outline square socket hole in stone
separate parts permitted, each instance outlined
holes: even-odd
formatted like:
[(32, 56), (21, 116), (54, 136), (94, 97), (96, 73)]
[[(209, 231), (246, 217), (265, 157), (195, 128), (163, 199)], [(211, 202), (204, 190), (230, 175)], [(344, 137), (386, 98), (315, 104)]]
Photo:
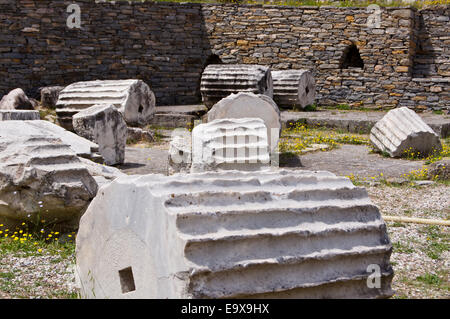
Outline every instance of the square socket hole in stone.
[(123, 294), (136, 290), (135, 285), (132, 269), (132, 267), (128, 267), (118, 271), (120, 272), (119, 273), (120, 281), (122, 292)]

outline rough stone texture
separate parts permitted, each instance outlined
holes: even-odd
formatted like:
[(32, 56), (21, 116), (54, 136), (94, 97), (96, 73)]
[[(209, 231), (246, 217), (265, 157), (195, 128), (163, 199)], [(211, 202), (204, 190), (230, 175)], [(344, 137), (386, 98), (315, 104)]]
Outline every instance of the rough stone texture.
[(446, 158), (439, 161), (432, 163), (428, 169), (428, 178), (433, 179), (445, 180), (449, 180), (450, 178), (450, 158)]
[(16, 88), (3, 97), (0, 101), (0, 109), (3, 110), (34, 110), (34, 108), (33, 104), (26, 95), (24, 91), (20, 88)]
[(277, 146), (281, 130), (281, 125), (280, 112), (275, 102), (269, 97), (265, 95), (258, 95), (251, 93), (242, 92), (237, 94), (232, 94), (215, 104), (207, 114), (207, 121), (210, 122), (217, 119), (222, 119), (259, 118), (263, 120), (267, 130), (267, 134), (269, 141), (270, 151), (274, 151)]
[(125, 150), (127, 138), (127, 125), (120, 111), (114, 105), (108, 104), (101, 104), (90, 107), (79, 112), (73, 116), (73, 128), (77, 134), (99, 145), (99, 151), (107, 165), (113, 165), (123, 163), (125, 156)]
[(0, 222), (12, 227), (23, 222), (35, 223), (43, 219), (47, 223), (53, 223), (62, 224), (68, 227), (77, 225), (79, 218), (97, 192), (97, 184), (83, 164), (69, 146), (56, 137), (37, 134), (21, 135), (17, 136), (5, 134), (2, 129), (0, 136)]
[[(131, 176), (117, 179), (102, 189), (82, 217), (76, 243), (77, 271), (82, 287), (82, 296), (89, 298), (213, 298), (240, 297), (263, 298), (364, 298), (387, 297), (393, 294), (390, 285), (393, 274), (389, 261), (392, 248), (386, 230), (386, 226), (376, 206), (372, 204), (365, 189), (354, 186), (349, 179), (326, 172), (296, 171), (250, 172), (229, 171), (219, 173)], [(368, 267), (372, 264), (380, 265), (381, 289), (367, 288)]]
[(155, 138), (152, 132), (139, 128), (133, 127), (127, 127), (127, 140), (134, 142), (144, 141), (145, 142), (154, 142)]
[(186, 130), (175, 130), (172, 135), (169, 147), (168, 164), (168, 173), (171, 174), (182, 172), (187, 174), (190, 170), (192, 161), (192, 142), (191, 133)]
[(209, 108), (222, 99), (233, 93), (247, 92), (266, 95), (273, 98), (273, 86), (270, 68), (265, 66), (257, 65), (233, 64), (226, 65), (222, 64), (213, 64), (206, 67), (202, 75), (200, 87), (203, 103)]
[(156, 112), (149, 124), (157, 127), (172, 128), (192, 128), (195, 124), (195, 120), (200, 120), (203, 115), (208, 111), (208, 108), (203, 105), (174, 105), (172, 106), (160, 106), (156, 107)]
[(298, 107), (303, 108), (314, 103), (315, 99), (315, 93), (316, 87), (314, 78), (309, 70), (283, 70), (281, 71), (272, 71), (273, 87), (273, 98), (276, 103), (279, 106)]
[(98, 152), (98, 145), (88, 140), (47, 121), (39, 120), (35, 120), (31, 121), (5, 121), (0, 124), (0, 136), (10, 136), (14, 137), (27, 136), (36, 136), (34, 135), (53, 137), (61, 139), (64, 144), (68, 145), (75, 153), (78, 156), (90, 159), (96, 162), (102, 162), (103, 160), (102, 156)]
[(0, 110), (0, 121), (19, 120), (40, 120), (40, 116), (39, 111), (29, 110)]
[(82, 163), (87, 169), (89, 173), (94, 179), (97, 183), (99, 189), (104, 185), (112, 181), (118, 177), (126, 176), (126, 174), (122, 172), (118, 169), (114, 167), (108, 166), (103, 164), (99, 164), (87, 159), (79, 157), (79, 158)]
[(40, 90), (41, 98), (41, 105), (45, 107), (54, 109), (56, 106), (57, 101), (59, 96), (59, 93), (65, 88), (62, 86), (51, 86), (49, 87), (45, 87)]
[(79, 82), (69, 85), (60, 92), (56, 107), (56, 111), (60, 124), (68, 130), (72, 130), (72, 116), (82, 110), (98, 104), (110, 104), (116, 107), (123, 115), (127, 124), (132, 125), (143, 125), (147, 124), (153, 116), (155, 111), (155, 96), (147, 84), (140, 80), (129, 79), (131, 80), (112, 80)]
[(257, 170), (270, 165), (270, 161), (269, 144), (267, 134), (267, 129), (262, 119), (258, 118), (249, 118), (233, 119), (218, 119), (205, 124), (197, 125), (192, 132), (192, 172), (199, 172), (209, 170), (229, 169), (240, 170)]
[[(149, 84), (156, 96), (159, 105), (192, 104), (201, 102), (200, 87), (201, 74), (213, 55), (228, 64), (257, 64), (269, 66), (274, 70), (295, 69), (310, 69), (316, 79), (318, 104), (349, 104), (379, 107), (407, 106), (412, 108), (447, 109), (450, 101), (449, 82), (435, 84), (428, 80), (427, 88), (411, 80), (415, 77), (430, 76), (448, 80), (449, 54), (448, 35), (450, 31), (450, 6), (434, 6), (420, 10), (412, 8), (381, 8), (381, 26), (373, 28), (367, 26), (368, 19), (375, 12), (364, 7), (339, 7), (321, 6), (291, 7), (287, 6), (181, 3), (126, 1), (103, 1), (77, 0), (82, 9), (82, 30), (67, 28), (67, 3), (60, 1), (36, 0), (18, 0), (0, 2), (0, 29), (4, 31), (0, 40), (0, 96), (17, 87), (27, 88), (27, 95), (41, 86), (58, 85), (66, 86), (76, 81), (85, 81), (103, 78), (107, 74), (110, 79), (138, 78)], [(345, 52), (352, 43), (357, 46), (365, 68), (342, 69), (340, 64)], [(414, 71), (420, 63), (434, 71), (422, 73)]]
[(402, 107), (390, 111), (379, 121), (375, 124), (371, 130), (370, 136), (370, 140), (376, 148), (387, 153), (392, 157), (400, 157), (405, 155), (405, 151), (418, 152), (424, 156), (429, 154), (442, 148), (438, 135), (413, 111), (406, 107)]

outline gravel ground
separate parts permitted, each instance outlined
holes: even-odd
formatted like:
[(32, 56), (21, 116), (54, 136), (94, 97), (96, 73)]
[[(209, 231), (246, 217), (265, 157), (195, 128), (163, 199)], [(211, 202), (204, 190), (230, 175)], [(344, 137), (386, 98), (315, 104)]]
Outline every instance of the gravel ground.
[(75, 284), (74, 267), (74, 257), (70, 257), (62, 258), (56, 255), (52, 255), (48, 253), (38, 254), (31, 256), (23, 256), (24, 254), (18, 252), (10, 254), (0, 256), (0, 299), (9, 298), (28, 298), (35, 299), (45, 298), (73, 298), (77, 296), (78, 291)]
[[(395, 273), (392, 287), (396, 292), (395, 298), (450, 298), (449, 273), (450, 268), (449, 235), (449, 227), (407, 223), (387, 222), (389, 236), (393, 245), (393, 251), (391, 259)], [(416, 187), (389, 187), (385, 186), (367, 187), (369, 195), (375, 204), (379, 207), (382, 214), (433, 219), (448, 219), (450, 215), (450, 187), (443, 184), (437, 183), (432, 185)]]

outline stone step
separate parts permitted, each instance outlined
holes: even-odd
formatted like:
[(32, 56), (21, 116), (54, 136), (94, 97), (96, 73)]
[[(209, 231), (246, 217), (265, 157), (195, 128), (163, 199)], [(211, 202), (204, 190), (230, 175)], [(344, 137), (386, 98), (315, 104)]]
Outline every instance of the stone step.
[(352, 220), (365, 221), (371, 221), (381, 218), (378, 209), (372, 204), (357, 203), (342, 202), (327, 205), (327, 204), (318, 203), (314, 206), (300, 208), (288, 207), (267, 207), (261, 208), (257, 207), (250, 209), (234, 209), (228, 208), (216, 210), (202, 211), (193, 211), (186, 213), (177, 213), (177, 227), (182, 234), (193, 235), (200, 235), (213, 233), (221, 230), (234, 231), (244, 228), (250, 230), (262, 228), (263, 229), (270, 229), (280, 227), (291, 227), (303, 224), (319, 225), (328, 223), (351, 222)]
[(217, 264), (209, 264), (205, 266), (195, 264), (193, 260), (194, 265), (192, 271), (193, 276), (204, 275), (210, 275), (214, 273), (239, 271), (239, 270), (244, 268), (248, 270), (250, 268), (255, 267), (279, 265), (289, 265), (307, 263), (332, 259), (337, 258), (351, 257), (359, 255), (385, 253), (389, 252), (391, 248), (384, 245), (378, 245), (374, 244), (369, 246), (363, 245), (362, 243), (356, 247), (349, 247), (347, 250), (341, 247), (337, 248), (328, 248), (305, 251), (306, 249), (298, 254), (289, 256), (280, 252), (280, 255), (269, 258), (264, 258), (244, 259), (236, 261), (230, 261), (226, 263), (217, 263), (217, 259), (211, 261)]
[(234, 271), (213, 272), (205, 275), (192, 276), (190, 287), (195, 298), (233, 298), (245, 295), (256, 295), (260, 293), (275, 292), (318, 286), (328, 283), (337, 281), (354, 280), (363, 276), (367, 278), (367, 271), (358, 266), (362, 264), (366, 265), (375, 264), (380, 265), (385, 278), (392, 275), (392, 269), (383, 269), (385, 257), (390, 254), (390, 248), (361, 249), (357, 252), (339, 254), (335, 253), (328, 254), (328, 258), (316, 259), (310, 258), (309, 262), (300, 260), (296, 263), (283, 263), (282, 259), (277, 263), (260, 265), (253, 267), (247, 267)]
[(262, 190), (258, 191), (241, 191), (237, 192), (233, 191), (223, 192), (205, 191), (201, 192), (176, 195), (165, 201), (164, 206), (179, 213), (183, 212), (200, 211), (208, 209), (220, 209), (220, 207), (232, 207), (250, 204), (255, 206), (262, 205), (266, 207), (272, 202), (277, 202), (279, 206), (284, 205), (289, 206), (297, 201), (302, 201), (304, 204), (309, 206), (319, 202), (330, 203), (342, 200), (350, 201), (362, 199), (368, 196), (364, 188), (335, 188), (322, 189), (318, 187), (315, 189), (301, 190), (297, 189), (289, 191), (285, 191), (283, 195)]

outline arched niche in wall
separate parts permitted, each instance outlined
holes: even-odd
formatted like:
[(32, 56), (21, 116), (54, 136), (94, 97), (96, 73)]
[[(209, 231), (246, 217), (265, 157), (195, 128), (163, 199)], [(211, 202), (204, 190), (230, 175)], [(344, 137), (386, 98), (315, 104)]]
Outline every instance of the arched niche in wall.
[(355, 44), (351, 44), (346, 48), (345, 49), (341, 58), (340, 63), (340, 68), (343, 69), (347, 69), (350, 67), (357, 68), (361, 68), (361, 70), (364, 66), (364, 63), (361, 57), (358, 49), (356, 45)]

